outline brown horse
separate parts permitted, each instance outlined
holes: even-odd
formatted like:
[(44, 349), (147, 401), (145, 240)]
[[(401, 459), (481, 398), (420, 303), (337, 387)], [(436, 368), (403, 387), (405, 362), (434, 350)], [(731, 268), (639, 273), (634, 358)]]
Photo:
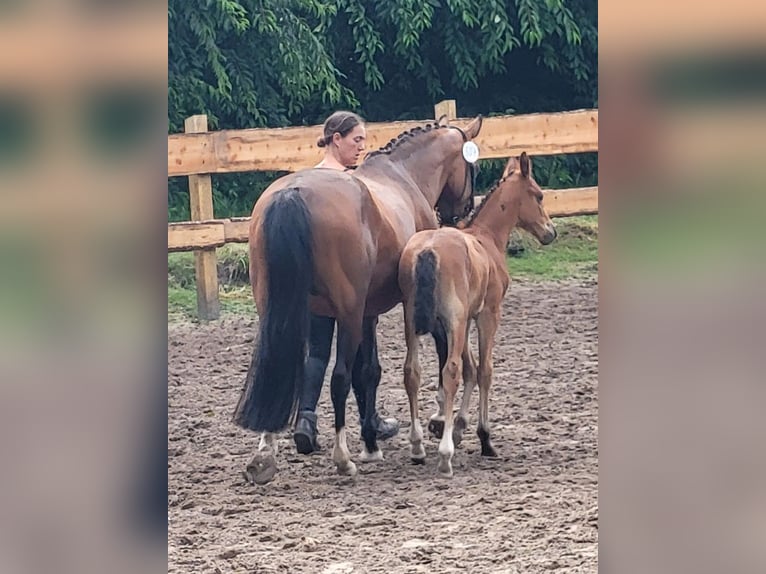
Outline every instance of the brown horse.
[(340, 474), (353, 475), (356, 471), (346, 443), (345, 406), (353, 375), (367, 397), (362, 432), (364, 441), (363, 460), (381, 460), (372, 419), (380, 376), (376, 340), (377, 317), (402, 301), (397, 279), (399, 257), (408, 239), (419, 230), (437, 228), (436, 206), (442, 219), (455, 221), (468, 214), (473, 204), (472, 165), (463, 157), (464, 144), (478, 135), (483, 120), (479, 115), (463, 129), (440, 122), (409, 130), (378, 151), (371, 152), (353, 174), (327, 169), (305, 169), (274, 181), (258, 200), (253, 210), (249, 238), (250, 277), (260, 321), (259, 336), (234, 419), (239, 426), (263, 433), (257, 452), (245, 473), (248, 480), (260, 484), (270, 481), (276, 471), (277, 442), (275, 433), (285, 428), (294, 414), (303, 379), (309, 326), (309, 313), (336, 318), (338, 325), (336, 363), (330, 381), (335, 420), (335, 440), (332, 457)]
[[(500, 306), (510, 282), (504, 251), (511, 231), (517, 225), (532, 234), (545, 246), (555, 239), (556, 231), (542, 204), (543, 193), (532, 176), (530, 160), (524, 151), (519, 159), (510, 159), (499, 182), (487, 196), (468, 223), (462, 229), (444, 228), (416, 233), (404, 248), (399, 267), (399, 283), (403, 294), (407, 351), (404, 373), (404, 382), (410, 403), (411, 425), (411, 456), (414, 462), (424, 463), (423, 433), (418, 418), (418, 393), (421, 372), (418, 357), (418, 336), (431, 333), (435, 340), (440, 368), (438, 397), (439, 413), (432, 416), (429, 428), (440, 439), (438, 471), (445, 476), (452, 476), (451, 458), (466, 426), (470, 397), (476, 381), (477, 365), (469, 345), (468, 334), (471, 319), (475, 321), (478, 329), (479, 351), (478, 376), (480, 399), (478, 430), (483, 456), (496, 456), (490, 437), (488, 415), (489, 390), (492, 376), (492, 350), (500, 316)], [(461, 375), (465, 383), (461, 407), (453, 425), (452, 417), (454, 401)]]

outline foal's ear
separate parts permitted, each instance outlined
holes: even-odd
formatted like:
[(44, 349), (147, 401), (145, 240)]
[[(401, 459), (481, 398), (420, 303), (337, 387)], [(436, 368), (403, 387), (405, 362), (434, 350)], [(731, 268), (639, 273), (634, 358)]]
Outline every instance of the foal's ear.
[(479, 115), (467, 125), (464, 131), (468, 139), (471, 140), (475, 138), (478, 135), (481, 128), (483, 119), (481, 115)]
[(518, 163), (515, 157), (510, 157), (506, 165), (501, 178), (507, 177), (514, 171), (518, 168)]
[(437, 123), (440, 127), (444, 127), (448, 125), (449, 122), (447, 114), (443, 114), (438, 118)]
[(520, 163), (521, 173), (524, 178), (530, 177), (532, 168), (531, 166), (531, 162), (526, 152), (522, 152), (520, 159)]

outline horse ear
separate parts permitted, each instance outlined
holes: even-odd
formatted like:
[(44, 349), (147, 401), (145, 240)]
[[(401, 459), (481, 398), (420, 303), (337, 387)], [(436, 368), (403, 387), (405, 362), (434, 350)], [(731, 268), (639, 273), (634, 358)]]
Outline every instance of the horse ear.
[(531, 174), (531, 163), (528, 156), (526, 152), (522, 152), (520, 159), (520, 163), (521, 173), (524, 178), (528, 178)]
[(438, 118), (437, 123), (440, 127), (442, 127), (447, 126), (449, 122), (447, 114), (443, 114)]
[(501, 178), (507, 177), (514, 171), (518, 168), (518, 163), (515, 157), (510, 157), (506, 165)]
[(478, 135), (481, 128), (483, 119), (481, 115), (479, 115), (467, 125), (464, 131), (466, 135), (469, 140), (473, 139)]

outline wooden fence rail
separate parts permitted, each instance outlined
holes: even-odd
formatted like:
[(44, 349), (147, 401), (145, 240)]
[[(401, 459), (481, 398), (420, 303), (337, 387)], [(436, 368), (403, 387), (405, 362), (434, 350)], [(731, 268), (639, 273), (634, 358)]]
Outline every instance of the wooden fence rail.
[[(322, 159), (323, 151), (314, 144), (322, 126), (261, 129), (207, 131), (207, 118), (203, 114), (186, 119), (185, 134), (168, 135), (168, 176), (189, 176), (192, 222), (168, 224), (168, 251), (194, 251), (199, 319), (205, 320), (217, 319), (220, 313), (218, 290), (216, 248), (231, 242), (247, 243), (249, 217), (215, 219), (213, 214), (211, 174), (266, 170), (293, 171), (315, 165)], [(491, 117), (484, 118), (481, 132), (475, 140), (481, 151), (481, 159), (505, 158), (526, 151), (531, 155), (544, 155), (598, 151), (598, 110), (578, 110), (568, 112)], [(598, 213), (598, 191), (596, 187), (564, 190), (546, 190), (546, 207), (550, 214), (557, 217)], [(424, 124), (428, 120), (399, 122), (367, 123), (368, 144), (371, 149), (381, 147), (404, 130)], [(434, 119), (446, 113), (456, 123), (468, 123), (457, 118), (455, 100), (446, 100), (434, 105)]]
[[(222, 219), (212, 219), (203, 221), (172, 223), (168, 225), (168, 252), (177, 252), (221, 247), (228, 243), (248, 243), (250, 216)], [(546, 210), (551, 217), (594, 214), (598, 213), (598, 187), (593, 187), (564, 190), (544, 190)], [(476, 198), (477, 206), (483, 199), (482, 195)]]

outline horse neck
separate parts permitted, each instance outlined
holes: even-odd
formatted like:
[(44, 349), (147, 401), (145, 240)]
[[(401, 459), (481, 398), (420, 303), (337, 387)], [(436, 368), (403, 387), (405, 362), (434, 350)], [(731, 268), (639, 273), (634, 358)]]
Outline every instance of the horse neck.
[(503, 252), (508, 241), (512, 230), (517, 225), (519, 216), (519, 205), (513, 196), (512, 189), (498, 188), (485, 198), (484, 203), (470, 225), (469, 229), (473, 229), (475, 233), (480, 233), (492, 239), (493, 242), (500, 252)]
[[(432, 208), (436, 205), (441, 191), (446, 184), (448, 173), (444, 166), (444, 159), (448, 151), (447, 147), (450, 142), (436, 130), (426, 135), (414, 136), (411, 141), (401, 143), (388, 154), (382, 157), (379, 161), (386, 161), (398, 166), (401, 171), (427, 201)], [(396, 169), (390, 172), (395, 173)]]

